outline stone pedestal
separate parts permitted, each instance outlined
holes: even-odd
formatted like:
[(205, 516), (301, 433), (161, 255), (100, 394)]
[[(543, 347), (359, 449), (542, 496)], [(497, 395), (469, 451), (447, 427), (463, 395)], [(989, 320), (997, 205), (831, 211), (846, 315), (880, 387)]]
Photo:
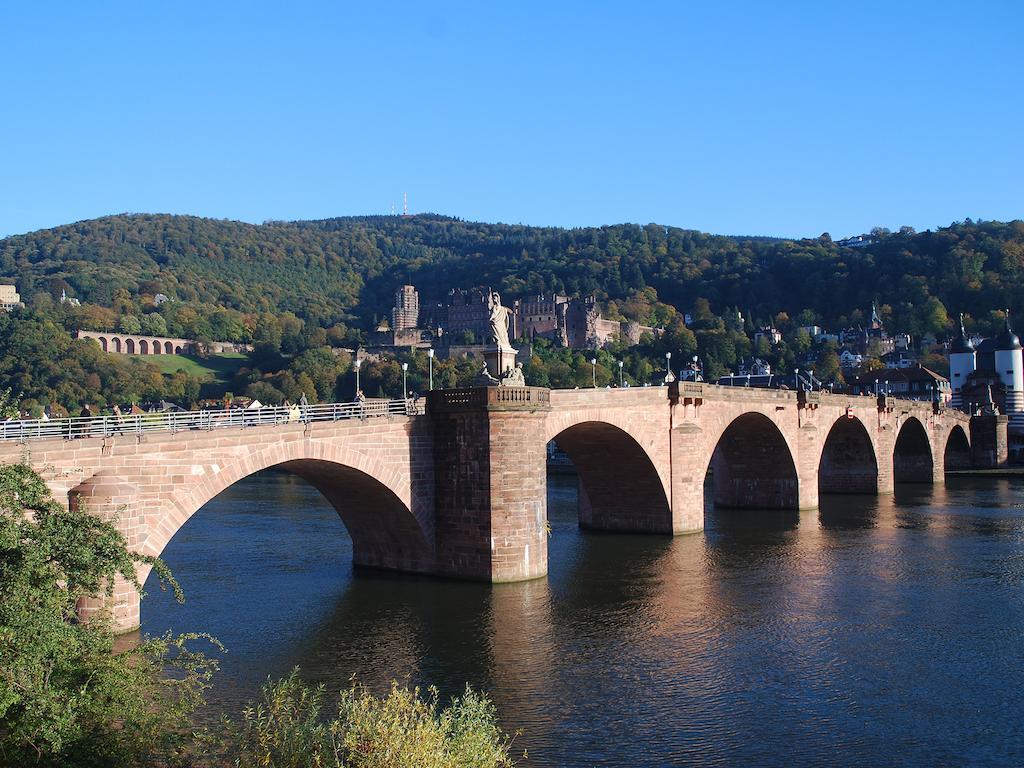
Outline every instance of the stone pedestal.
[(510, 348), (503, 348), (495, 347), (485, 353), (485, 358), (490, 375), (497, 379), (501, 379), (507, 371), (516, 367), (517, 350)]
[(427, 412), (432, 420), (434, 433), (437, 568), (440, 575), (497, 582), (518, 581), (544, 576), (547, 571), (546, 489), (546, 448), (543, 438), (544, 420), (550, 407), (548, 390), (534, 387), (491, 386), (456, 390), (436, 390), (429, 393)]

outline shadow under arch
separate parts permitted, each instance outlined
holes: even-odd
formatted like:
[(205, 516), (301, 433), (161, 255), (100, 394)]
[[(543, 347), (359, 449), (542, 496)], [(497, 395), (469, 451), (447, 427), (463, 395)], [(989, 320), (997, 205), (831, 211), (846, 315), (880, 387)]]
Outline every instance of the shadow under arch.
[(859, 419), (842, 416), (832, 426), (826, 438), (819, 463), (818, 474), (819, 493), (844, 494), (878, 494), (878, 464), (873, 444), (865, 427)]
[(579, 478), (578, 503), (580, 528), (596, 530), (672, 534), (672, 516), (665, 488), (654, 464), (644, 448), (626, 431), (607, 422), (585, 421), (566, 428), (552, 438), (558, 447), (567, 454), (575, 467)]
[(966, 434), (962, 426), (958, 424), (953, 427), (948, 436), (944, 450), (944, 471), (951, 471), (969, 469), (971, 465), (970, 445)]
[(785, 438), (774, 422), (763, 414), (750, 412), (740, 415), (729, 424), (718, 440), (709, 463), (713, 483), (713, 498), (715, 507), (769, 509), (799, 509), (798, 477), (794, 460)]
[(158, 538), (146, 540), (146, 551), (158, 556), (181, 527), (210, 501), (236, 483), (261, 471), (277, 470), (295, 474), (317, 489), (339, 515), (352, 540), (353, 562), (356, 566), (423, 573), (433, 572), (435, 561), (432, 537), (398, 494), (379, 479), (355, 467), (334, 460), (315, 458), (298, 458), (272, 463), (253, 462), (246, 470), (224, 472), (227, 477), (211, 490), (194, 491), (180, 495), (173, 500), (175, 511), (158, 530)]
[(895, 482), (933, 483), (933, 461), (930, 443), (925, 428), (916, 417), (908, 417), (901, 426), (895, 444), (893, 458), (893, 476)]

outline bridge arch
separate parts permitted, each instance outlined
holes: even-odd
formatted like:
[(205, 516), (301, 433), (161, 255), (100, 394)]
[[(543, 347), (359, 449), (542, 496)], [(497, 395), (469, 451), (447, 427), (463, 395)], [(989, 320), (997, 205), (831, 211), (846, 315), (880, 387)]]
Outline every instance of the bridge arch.
[(820, 493), (874, 494), (878, 492), (879, 471), (876, 450), (869, 433), (860, 419), (844, 415), (837, 419), (830, 428), (822, 448), (818, 469), (818, 484)]
[(363, 566), (421, 572), (433, 571), (434, 558), (432, 510), (415, 502), (409, 479), (400, 476), (393, 470), (383, 470), (379, 461), (361, 452), (340, 447), (304, 446), (302, 441), (292, 441), (285, 445), (269, 446), (222, 466), (203, 467), (209, 471), (193, 480), (176, 485), (166, 505), (159, 525), (149, 533), (143, 545), (144, 553), (159, 555), (177, 531), (202, 507), (220, 493), (244, 478), (266, 469), (281, 469), (301, 477), (318, 489), (337, 511), (352, 539), (354, 563)]
[(730, 421), (716, 441), (704, 471), (711, 470), (715, 505), (719, 507), (736, 508), (799, 509), (799, 481), (793, 451), (782, 431), (772, 419), (760, 412), (748, 411)]
[(139, 354), (145, 355), (149, 354), (149, 344), (147, 340), (143, 339), (139, 341)]
[(945, 471), (964, 469), (969, 468), (971, 463), (970, 445), (966, 433), (961, 425), (957, 424), (952, 427), (946, 440), (943, 452), (943, 463)]
[(600, 530), (671, 533), (673, 523), (670, 505), (664, 482), (652, 458), (642, 444), (622, 426), (599, 420), (585, 420), (567, 425), (560, 421), (554, 428), (561, 430), (548, 436), (573, 462), (579, 478), (578, 504), (580, 527)]
[(907, 417), (900, 426), (895, 443), (893, 458), (893, 477), (895, 482), (911, 482), (932, 483), (934, 479), (933, 471), (934, 463), (930, 440), (923, 424), (915, 417)]
[(152, 342), (152, 354), (157, 355), (161, 354), (161, 344), (159, 340), (154, 339)]
[(173, 354), (173, 347), (172, 342), (168, 341), (164, 341), (164, 350), (165, 354)]
[(130, 338), (125, 340), (125, 350), (126, 354), (135, 354), (136, 350), (135, 341)]
[(96, 341), (98, 341), (102, 351), (107, 352), (108, 350), (108, 343), (107, 339), (103, 336), (99, 336)]

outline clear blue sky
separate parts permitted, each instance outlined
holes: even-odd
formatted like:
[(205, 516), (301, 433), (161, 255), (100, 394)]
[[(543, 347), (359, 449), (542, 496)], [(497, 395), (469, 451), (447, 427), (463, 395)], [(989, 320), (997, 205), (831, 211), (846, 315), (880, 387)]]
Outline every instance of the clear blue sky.
[(411, 212), (433, 211), (475, 220), (575, 226), (631, 221), (664, 223), (718, 233), (838, 237), (880, 226), (930, 228), (968, 217), (1004, 219), (1024, 217), (1024, 2), (839, 2), (493, 3), (24, 2), (0, 7), (0, 236), (123, 211), (186, 213), (254, 222), (388, 212), (407, 190)]

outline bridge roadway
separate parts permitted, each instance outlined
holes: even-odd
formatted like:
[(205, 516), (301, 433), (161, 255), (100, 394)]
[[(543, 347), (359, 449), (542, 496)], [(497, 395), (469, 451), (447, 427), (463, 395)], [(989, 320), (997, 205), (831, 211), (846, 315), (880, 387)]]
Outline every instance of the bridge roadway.
[[(351, 536), (356, 565), (496, 582), (539, 578), (547, 573), (546, 446), (552, 439), (570, 456), (579, 474), (579, 525), (590, 529), (670, 535), (703, 530), (704, 482), (709, 473), (716, 506), (779, 509), (815, 508), (821, 493), (891, 493), (896, 482), (942, 483), (945, 470), (972, 464), (972, 442), (991, 444), (965, 413), (898, 399), (726, 387), (684, 382), (661, 388), (557, 390), (529, 387), (497, 387), (430, 391), (424, 414), (401, 400), (358, 413), (353, 405), (314, 406), (302, 413), (277, 408), (245, 423), (181, 414), (160, 422), (93, 422), (88, 431), (9, 430), (0, 442), (0, 463), (25, 460), (43, 475), (56, 498), (117, 520), (132, 549), (157, 556), (186, 521), (213, 497), (244, 477), (271, 467), (296, 473), (318, 488), (339, 513)], [(118, 626), (127, 631), (139, 624), (139, 596), (129, 584), (115, 587), (114, 614)]]

